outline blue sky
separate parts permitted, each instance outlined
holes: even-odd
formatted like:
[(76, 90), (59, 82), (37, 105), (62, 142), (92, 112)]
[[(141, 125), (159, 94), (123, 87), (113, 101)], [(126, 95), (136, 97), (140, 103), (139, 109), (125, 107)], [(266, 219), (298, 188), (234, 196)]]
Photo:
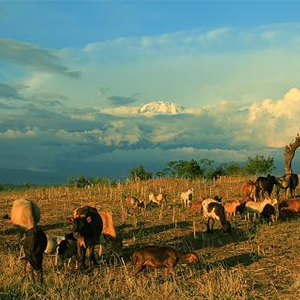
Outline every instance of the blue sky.
[[(3, 159), (0, 164), (0, 181), (62, 181), (71, 174), (80, 174), (119, 177), (125, 177), (133, 166), (141, 164), (152, 170), (156, 170), (172, 159), (209, 158), (219, 162), (239, 161), (244, 162), (248, 156), (259, 154), (271, 155), (275, 157), (279, 173), (283, 172), (283, 146), (292, 140), (299, 130), (300, 96), (300, 27), (299, 16), (300, 2), (294, 1), (109, 1), (0, 1), (0, 154)], [(143, 115), (138, 112), (142, 105), (157, 101), (173, 102), (186, 108), (184, 112), (174, 115)], [(295, 166), (299, 165), (296, 155)]]

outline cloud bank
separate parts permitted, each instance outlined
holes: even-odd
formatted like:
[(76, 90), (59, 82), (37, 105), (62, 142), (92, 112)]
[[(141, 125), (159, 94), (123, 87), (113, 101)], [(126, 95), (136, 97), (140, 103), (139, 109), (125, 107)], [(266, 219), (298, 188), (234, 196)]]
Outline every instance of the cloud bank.
[[(117, 178), (124, 177), (134, 165), (142, 164), (154, 170), (162, 166), (171, 159), (210, 158), (219, 162), (244, 161), (250, 156), (263, 153), (274, 156), (277, 161), (283, 161), (283, 147), (292, 140), (299, 131), (300, 83), (299, 74), (300, 24), (284, 24), (246, 29), (222, 28), (206, 31), (198, 29), (155, 36), (131, 37), (90, 44), (81, 49), (46, 49), (32, 44), (0, 38), (0, 63), (2, 68), (0, 72), (0, 127), (1, 157), (0, 170), (26, 170), (48, 174), (55, 181), (59, 173), (61, 180), (70, 174), (107, 175)], [(179, 113), (170, 114), (151, 114), (146, 116), (140, 113), (140, 107), (152, 101), (175, 102), (187, 108)], [(0, 179), (5, 180), (5, 174)]]

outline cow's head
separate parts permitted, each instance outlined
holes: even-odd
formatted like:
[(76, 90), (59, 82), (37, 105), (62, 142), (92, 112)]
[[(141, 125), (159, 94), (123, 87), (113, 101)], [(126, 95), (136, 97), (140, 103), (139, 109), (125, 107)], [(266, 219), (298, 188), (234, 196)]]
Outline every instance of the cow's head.
[(75, 238), (79, 235), (81, 236), (85, 236), (88, 231), (89, 225), (92, 221), (92, 219), (91, 215), (87, 214), (83, 214), (73, 219), (73, 231)]

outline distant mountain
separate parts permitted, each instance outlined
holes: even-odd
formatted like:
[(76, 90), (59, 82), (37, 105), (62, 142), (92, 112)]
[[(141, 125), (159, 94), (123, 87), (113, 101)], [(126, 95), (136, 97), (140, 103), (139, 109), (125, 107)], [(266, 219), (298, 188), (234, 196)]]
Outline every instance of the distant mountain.
[(152, 115), (163, 114), (174, 115), (185, 112), (185, 108), (176, 104), (172, 102), (158, 101), (154, 101), (156, 102), (150, 102), (144, 105), (139, 108), (138, 113), (146, 115)]

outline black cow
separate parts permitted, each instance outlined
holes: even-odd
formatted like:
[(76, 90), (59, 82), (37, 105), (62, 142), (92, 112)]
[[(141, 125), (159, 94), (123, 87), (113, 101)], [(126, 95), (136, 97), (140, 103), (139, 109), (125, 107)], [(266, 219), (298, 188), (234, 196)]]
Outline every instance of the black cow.
[(23, 246), (25, 255), (22, 259), (26, 260), (25, 261), (25, 273), (24, 280), (26, 275), (26, 270), (28, 262), (29, 262), (32, 268), (31, 273), (33, 280), (34, 280), (33, 272), (35, 271), (40, 273), (40, 283), (44, 282), (43, 281), (43, 272), (42, 268), (43, 258), (43, 254), (47, 246), (47, 238), (45, 233), (41, 229), (37, 227), (33, 227), (33, 228), (27, 231), (24, 239)]
[(88, 206), (84, 206), (79, 208), (74, 211), (73, 228), (74, 235), (77, 241), (77, 257), (79, 264), (80, 269), (85, 267), (85, 257), (87, 253), (90, 264), (92, 261), (94, 265), (99, 265), (95, 258), (94, 251), (95, 245), (99, 244), (101, 235), (103, 230), (103, 222), (96, 208)]
[(260, 194), (264, 200), (265, 195), (266, 191), (268, 195), (270, 198), (274, 185), (278, 185), (278, 180), (277, 182), (276, 177), (269, 174), (268, 173), (267, 177), (258, 177), (255, 182), (256, 194), (256, 198), (259, 199), (260, 199)]

